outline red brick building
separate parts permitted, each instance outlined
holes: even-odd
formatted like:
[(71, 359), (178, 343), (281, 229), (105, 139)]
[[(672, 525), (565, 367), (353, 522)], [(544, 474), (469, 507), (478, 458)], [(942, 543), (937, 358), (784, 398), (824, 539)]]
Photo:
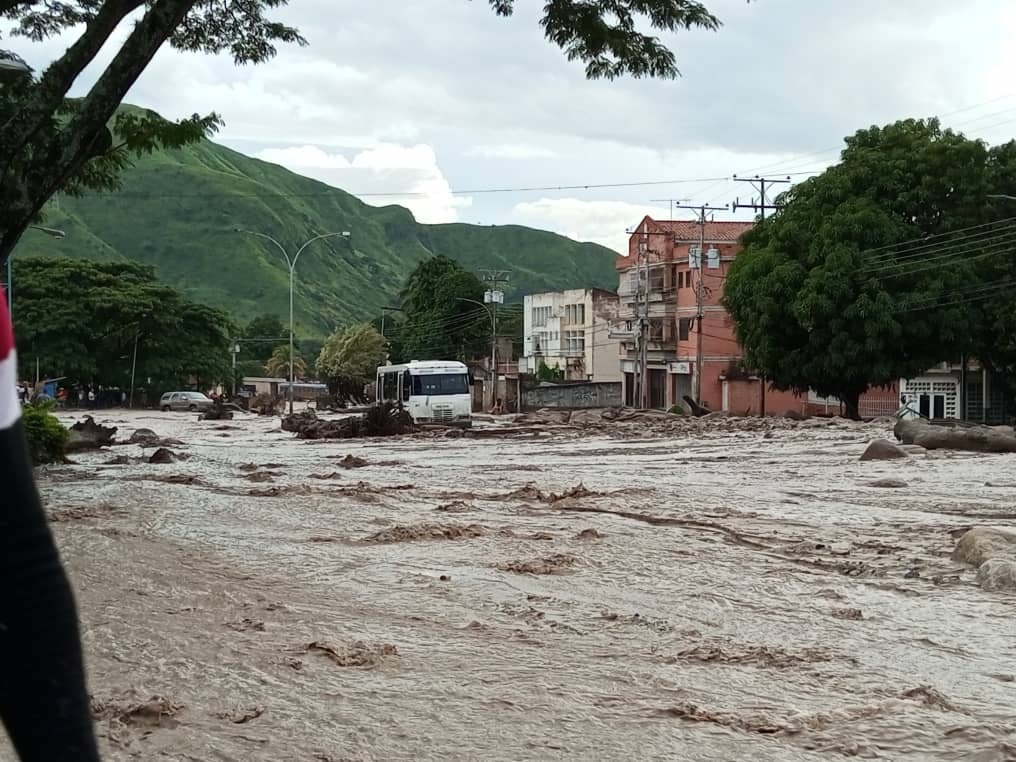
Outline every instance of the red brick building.
[[(700, 373), (701, 401), (710, 408), (740, 414), (781, 414), (790, 410), (802, 412), (808, 409), (808, 397), (785, 392), (765, 391), (760, 378), (745, 374), (739, 365), (743, 354), (734, 336), (733, 322), (721, 303), (725, 279), (730, 266), (741, 249), (738, 238), (753, 225), (745, 222), (706, 222), (704, 226), (695, 221), (659, 221), (646, 216), (630, 237), (628, 255), (617, 258), (620, 327), (615, 334), (621, 340), (620, 359), (624, 380), (624, 393), (627, 404), (637, 404), (636, 393), (640, 387), (639, 359), (636, 338), (641, 299), (646, 311), (646, 397), (650, 407), (666, 409), (688, 396), (694, 398), (695, 384)], [(702, 289), (702, 320), (698, 320), (697, 292), (700, 277)], [(697, 362), (700, 334), (702, 349), (701, 368)]]

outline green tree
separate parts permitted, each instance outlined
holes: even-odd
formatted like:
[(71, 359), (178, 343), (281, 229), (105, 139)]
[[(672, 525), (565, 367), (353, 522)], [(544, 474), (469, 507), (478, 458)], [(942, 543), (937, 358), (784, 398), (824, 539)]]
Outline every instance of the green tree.
[[(273, 57), (278, 43), (306, 44), (297, 30), (268, 18), (265, 14), (287, 4), (285, 0), (0, 0), (0, 18), (15, 25), (14, 32), (38, 43), (70, 31), (78, 36), (58, 60), (53, 61), (36, 81), (26, 73), (3, 79), (0, 95), (0, 265), (6, 260), (23, 231), (40, 215), (47, 200), (57, 191), (74, 192), (86, 188), (115, 188), (119, 172), (139, 153), (191, 143), (220, 125), (218, 116), (195, 117), (173, 123), (150, 112), (116, 117), (118, 105), (165, 42), (184, 52), (229, 53), (237, 64), (260, 63)], [(720, 22), (700, 3), (693, 0), (546, 0), (540, 23), (547, 38), (566, 52), (567, 58), (585, 63), (587, 77), (609, 79), (628, 74), (637, 77), (675, 77), (678, 73), (674, 54), (650, 32), (697, 28), (716, 29)], [(84, 99), (70, 100), (66, 96), (102, 50), (113, 54)], [(511, 16), (515, 0), (488, 0), (498, 16)], [(123, 22), (135, 20), (123, 41), (110, 42)]]
[(387, 349), (385, 341), (377, 329), (367, 322), (338, 329), (327, 338), (316, 361), (316, 368), (319, 378), (329, 385), (331, 393), (355, 399), (362, 398), (363, 387), (375, 378), (378, 366), (384, 363)]
[(229, 379), (229, 338), (231, 326), (225, 313), (187, 301), (174, 289), (157, 281), (152, 268), (131, 262), (96, 262), (74, 259), (29, 258), (15, 260), (14, 271), (18, 289), (15, 323), (23, 374), (34, 377), (36, 360), (43, 377), (66, 377), (71, 381), (128, 387), (135, 354), (138, 384), (166, 389), (194, 383), (208, 384)]
[(941, 128), (937, 120), (908, 120), (860, 131), (848, 138), (839, 164), (798, 185), (781, 197), (783, 207), (744, 236), (744, 249), (732, 266), (725, 285), (724, 302), (732, 317), (748, 365), (764, 373), (776, 388), (840, 397), (850, 415), (858, 416), (858, 397), (870, 386), (890, 383), (976, 348), (970, 325), (975, 313), (968, 302), (953, 298), (958, 291), (981, 278), (982, 246), (963, 248), (964, 234), (958, 231), (996, 217), (985, 195), (991, 192), (991, 154), (985, 144)]
[[(274, 349), (265, 366), (269, 376), (288, 379), (290, 374), (290, 349), (288, 345), (281, 345)], [(293, 355), (293, 372), (296, 379), (304, 378), (307, 368), (305, 361), (298, 351), (294, 350)]]
[(560, 381), (564, 379), (564, 373), (556, 362), (553, 368), (549, 367), (545, 362), (541, 360), (537, 369), (537, 378), (539, 381), (554, 382)]
[(466, 360), (489, 353), (491, 326), (489, 314), (483, 304), (484, 286), (477, 277), (449, 257), (437, 256), (423, 262), (410, 274), (401, 292), (402, 308), (402, 319), (398, 329), (398, 359), (402, 361), (436, 359), (453, 359)]

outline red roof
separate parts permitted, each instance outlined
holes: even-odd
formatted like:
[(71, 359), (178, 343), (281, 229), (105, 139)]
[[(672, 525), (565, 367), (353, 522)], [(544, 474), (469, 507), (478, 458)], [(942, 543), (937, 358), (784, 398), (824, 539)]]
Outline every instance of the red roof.
[[(656, 220), (647, 217), (645, 221), (652, 228), (651, 232), (664, 232), (672, 234), (677, 242), (684, 242), (695, 243), (700, 240), (702, 233), (700, 224), (695, 220)], [(705, 223), (705, 241), (710, 242), (736, 242), (742, 234), (753, 228), (753, 222), (728, 221), (712, 222)], [(641, 232), (642, 226), (640, 225), (635, 235)]]

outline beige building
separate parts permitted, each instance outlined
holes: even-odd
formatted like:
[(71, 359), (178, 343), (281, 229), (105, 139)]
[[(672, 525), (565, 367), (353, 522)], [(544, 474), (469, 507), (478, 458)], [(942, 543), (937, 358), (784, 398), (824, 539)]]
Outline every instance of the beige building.
[(524, 349), (519, 361), (519, 372), (537, 374), (541, 362), (550, 368), (558, 368), (563, 374), (563, 380), (604, 382), (621, 380), (619, 361), (619, 341), (609, 338), (611, 324), (618, 316), (618, 295), (602, 289), (574, 289), (560, 292), (551, 292), (529, 295), (524, 297)]

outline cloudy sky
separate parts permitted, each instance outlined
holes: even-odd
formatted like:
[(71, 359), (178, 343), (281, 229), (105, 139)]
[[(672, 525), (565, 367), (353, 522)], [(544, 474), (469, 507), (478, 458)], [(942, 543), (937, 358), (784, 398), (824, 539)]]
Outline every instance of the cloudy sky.
[[(1016, 134), (1016, 48), (1010, 41), (1016, 26), (1016, 4), (1009, 0), (752, 0), (706, 0), (725, 25), (717, 32), (693, 31), (668, 37), (684, 77), (674, 81), (585, 81), (581, 64), (571, 62), (542, 36), (538, 21), (542, 1), (518, 0), (514, 18), (496, 18), (485, 0), (294, 0), (278, 17), (300, 28), (310, 45), (284, 48), (269, 65), (235, 68), (228, 58), (162, 51), (127, 99), (173, 117), (216, 111), (226, 120), (218, 141), (363, 196), (366, 202), (405, 204), (422, 222), (519, 223), (621, 248), (626, 230), (647, 213), (668, 217), (670, 202), (723, 204), (752, 196), (750, 187), (730, 181), (732, 174), (804, 177), (835, 160), (842, 137), (861, 127), (902, 117), (940, 115), (947, 124), (996, 143)], [(67, 38), (37, 45), (5, 36), (4, 43), (40, 70), (69, 43)], [(77, 89), (81, 93), (95, 75), (92, 69)]]

